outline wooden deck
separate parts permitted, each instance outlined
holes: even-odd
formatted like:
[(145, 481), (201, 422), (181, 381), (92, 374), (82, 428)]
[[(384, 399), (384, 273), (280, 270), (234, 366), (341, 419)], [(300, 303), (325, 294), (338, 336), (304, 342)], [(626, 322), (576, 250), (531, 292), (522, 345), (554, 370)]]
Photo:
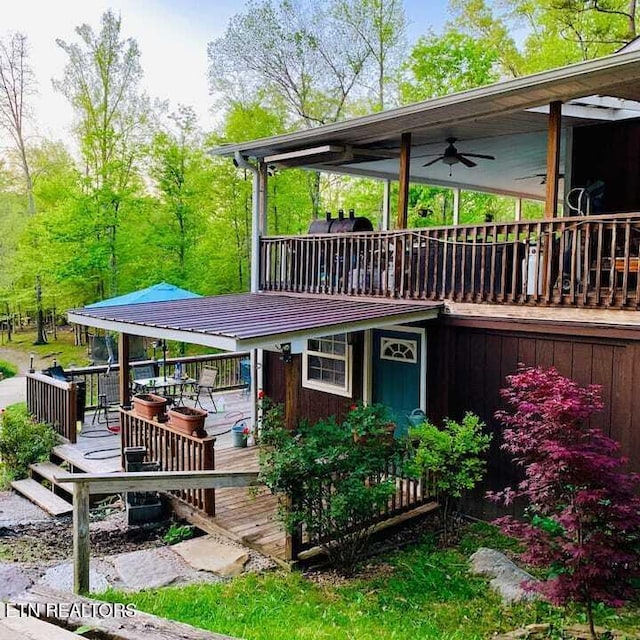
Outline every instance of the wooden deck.
[[(180, 508), (179, 513), (203, 528), (226, 534), (233, 539), (239, 541), (276, 559), (284, 559), (285, 536), (276, 518), (277, 500), (263, 487), (256, 493), (243, 488), (240, 489), (217, 489), (215, 495), (216, 517), (207, 517), (188, 508)], [(217, 413), (209, 414), (206, 424), (207, 434), (216, 436), (215, 452), (215, 468), (219, 470), (258, 471), (258, 449), (254, 446), (243, 448), (233, 447), (230, 429), (237, 420), (245, 418), (250, 424), (251, 407), (249, 397), (241, 391), (231, 391), (216, 395)], [(94, 414), (88, 414), (75, 444), (65, 443), (54, 448), (54, 455), (77, 471), (91, 473), (109, 473), (121, 471), (120, 448), (120, 436), (108, 431), (104, 424), (90, 424)], [(206, 410), (212, 407), (205, 402)]]

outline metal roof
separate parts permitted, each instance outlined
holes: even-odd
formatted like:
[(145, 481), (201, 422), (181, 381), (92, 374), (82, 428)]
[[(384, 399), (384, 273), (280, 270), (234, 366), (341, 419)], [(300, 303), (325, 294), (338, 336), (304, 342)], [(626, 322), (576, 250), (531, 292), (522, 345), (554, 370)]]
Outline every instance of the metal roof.
[[(605, 57), (498, 83), (398, 108), (292, 133), (218, 147), (210, 151), (214, 155), (233, 156), (237, 151), (246, 157), (263, 160), (275, 155), (324, 146), (343, 148), (345, 152), (298, 161), (298, 166), (340, 173), (391, 179), (397, 178), (400, 135), (404, 132), (412, 132), (411, 182), (446, 185), (538, 198), (544, 197), (544, 188), (534, 175), (545, 169), (548, 118), (545, 111), (552, 101), (563, 101), (563, 124), (565, 128), (640, 116), (640, 50), (630, 50)], [(441, 162), (425, 169), (423, 156), (443, 151), (446, 137), (457, 137), (459, 150), (496, 155), (496, 161), (481, 162), (475, 170), (458, 165), (452, 170)]]
[(150, 337), (176, 340), (214, 347), (229, 351), (272, 347), (277, 344), (327, 335), (436, 318), (443, 303), (379, 300), (373, 301), (344, 297), (329, 297), (266, 293), (243, 293), (164, 302), (145, 303), (111, 307), (77, 309), (68, 312), (68, 321), (107, 330)]
[(201, 297), (200, 295), (165, 282), (162, 282), (147, 288), (87, 305), (86, 308), (96, 308), (116, 306), (132, 304), (139, 304), (147, 302), (153, 302), (186, 299), (191, 299)]

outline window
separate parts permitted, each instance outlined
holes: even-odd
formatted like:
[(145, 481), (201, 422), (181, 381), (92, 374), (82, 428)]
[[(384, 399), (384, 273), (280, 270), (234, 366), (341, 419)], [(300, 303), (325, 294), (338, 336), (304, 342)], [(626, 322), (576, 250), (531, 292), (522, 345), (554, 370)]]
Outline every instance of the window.
[(351, 382), (351, 347), (347, 342), (347, 334), (337, 334), (330, 336), (308, 340), (306, 349), (303, 356), (303, 387), (349, 397), (352, 395)]
[(388, 338), (382, 337), (380, 347), (380, 358), (382, 359), (410, 363), (417, 363), (417, 342), (413, 340), (407, 340), (392, 338)]

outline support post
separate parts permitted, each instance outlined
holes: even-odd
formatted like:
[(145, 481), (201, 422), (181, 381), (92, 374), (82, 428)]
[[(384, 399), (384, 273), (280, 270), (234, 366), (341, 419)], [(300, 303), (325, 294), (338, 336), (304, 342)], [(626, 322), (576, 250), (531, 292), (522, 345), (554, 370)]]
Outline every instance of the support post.
[(73, 547), (74, 569), (74, 593), (81, 595), (88, 594), (90, 590), (90, 549), (89, 526), (89, 484), (81, 482), (75, 485), (73, 495)]
[(292, 356), (290, 355), (288, 359), (284, 359), (285, 381), (285, 427), (289, 430), (294, 430), (298, 420), (299, 395), (300, 381), (300, 355)]
[(521, 221), (522, 217), (522, 198), (517, 198), (515, 201), (515, 209), (514, 218), (516, 222)]
[(547, 163), (546, 186), (545, 218), (553, 218), (557, 216), (558, 208), (559, 179), (560, 157), (561, 128), (562, 118), (562, 103), (559, 101), (550, 102), (549, 113), (547, 147)]
[(411, 136), (411, 132), (406, 132), (401, 135), (399, 176), (399, 188), (398, 205), (396, 229), (407, 229), (408, 200), (408, 196), (410, 172)]
[(391, 180), (384, 180), (383, 185), (383, 197), (382, 210), (381, 231), (388, 231), (390, 228), (390, 218), (391, 214), (390, 210), (391, 200)]
[(453, 189), (453, 225), (458, 227), (459, 223), (460, 203), (460, 196), (461, 190), (457, 187)]
[(121, 333), (119, 336), (118, 349), (119, 371), (120, 369), (119, 382), (119, 388), (120, 406), (128, 406), (130, 403), (129, 370), (130, 351), (129, 346), (129, 334)]

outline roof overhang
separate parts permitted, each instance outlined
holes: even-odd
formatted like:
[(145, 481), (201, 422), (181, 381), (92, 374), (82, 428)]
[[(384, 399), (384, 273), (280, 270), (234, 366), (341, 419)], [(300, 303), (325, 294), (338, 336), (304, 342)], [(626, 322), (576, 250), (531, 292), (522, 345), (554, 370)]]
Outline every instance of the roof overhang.
[(373, 301), (334, 296), (330, 297), (267, 293), (243, 293), (182, 300), (90, 309), (85, 307), (68, 312), (68, 321), (119, 333), (198, 344), (228, 351), (242, 351), (254, 348), (272, 349), (279, 345), (337, 333), (350, 332), (427, 320), (436, 318), (443, 307), (443, 303), (415, 302), (392, 300), (377, 300)]
[[(565, 131), (573, 127), (640, 117), (640, 50), (632, 50), (605, 57), (506, 81), (398, 108), (293, 133), (218, 147), (210, 152), (215, 155), (231, 156), (235, 154), (280, 166), (294, 166), (330, 172), (397, 180), (399, 168), (400, 135), (406, 132), (412, 133), (410, 175), (411, 182), (448, 186), (455, 186), (525, 197), (544, 198), (545, 189), (537, 175), (546, 169), (546, 140), (548, 124), (548, 105), (555, 101), (563, 102), (563, 126)], [(472, 170), (457, 163), (451, 171), (443, 162), (424, 168), (425, 156), (443, 151), (446, 137), (456, 137), (461, 151), (494, 155), (497, 161), (481, 161)]]

